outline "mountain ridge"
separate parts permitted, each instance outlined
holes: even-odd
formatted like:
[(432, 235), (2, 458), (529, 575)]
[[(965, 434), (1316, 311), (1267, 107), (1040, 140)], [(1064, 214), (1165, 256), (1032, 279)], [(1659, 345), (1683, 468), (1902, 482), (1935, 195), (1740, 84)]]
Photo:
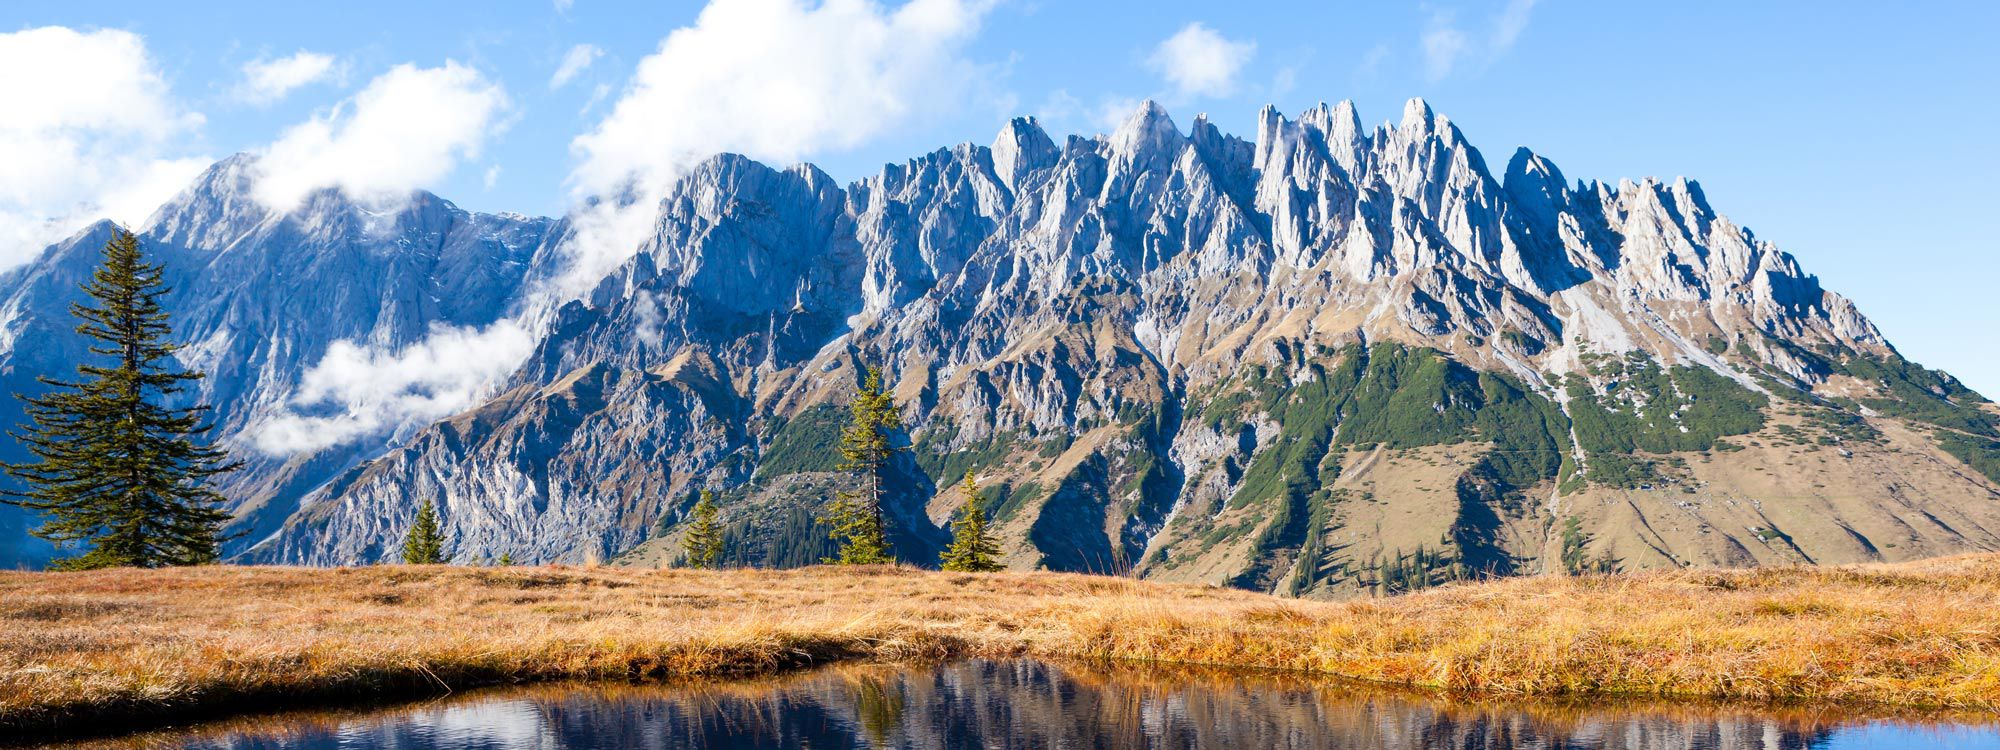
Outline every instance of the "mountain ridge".
[[(1719, 215), (1692, 180), (1570, 184), (1549, 160), (1519, 148), (1499, 177), (1451, 121), (1413, 99), (1398, 123), (1365, 129), (1350, 104), (1319, 105), (1290, 120), (1266, 107), (1252, 142), (1224, 134), (1200, 116), (1185, 134), (1150, 101), (1110, 135), (1056, 142), (1029, 117), (1009, 121), (991, 145), (942, 148), (843, 187), (809, 164), (778, 170), (729, 154), (698, 164), (660, 202), (652, 234), (584, 299), (561, 305), (496, 398), (417, 432), (310, 491), (243, 559), (331, 564), (377, 560), (421, 497), (437, 499), (453, 551), (465, 558), (659, 560), (695, 487), (721, 489), (742, 560), (775, 560), (818, 543), (797, 521), (838, 479), (808, 449), (863, 363), (884, 365), (909, 416), (912, 442), (894, 512), (904, 553), (921, 560), (938, 543), (956, 471), (981, 471), (1014, 565), (1119, 572), (1318, 594), (1480, 573), (1571, 568), (1574, 556), (1628, 566), (1866, 559), (1994, 547), (1994, 429), (1993, 407), (1947, 377), (1907, 364), (1849, 301), (1821, 288), (1790, 256)], [(1825, 479), (1852, 469), (1854, 486), (1792, 503), (1833, 517), (1832, 526), (1754, 514), (1740, 453), (1815, 458), (1779, 429), (1828, 439), (1850, 466), (1788, 469), (1792, 478)], [(1928, 462), (1922, 479), (1881, 479), (1877, 458), (1906, 450)], [(534, 269), (560, 264), (561, 228), (532, 251)]]

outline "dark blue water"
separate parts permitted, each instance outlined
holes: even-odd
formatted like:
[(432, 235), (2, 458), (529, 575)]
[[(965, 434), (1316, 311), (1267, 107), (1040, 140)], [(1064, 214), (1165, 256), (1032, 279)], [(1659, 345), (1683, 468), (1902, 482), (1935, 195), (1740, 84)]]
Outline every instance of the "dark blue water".
[(97, 742), (93, 746), (167, 748), (332, 748), (418, 750), (442, 748), (1452, 748), (1734, 749), (1939, 747), (2000, 749), (2000, 725), (1980, 723), (1978, 717), (1874, 719), (1826, 711), (1669, 706), (1593, 706), (1455, 701), (1421, 694), (1394, 694), (1283, 676), (1061, 667), (1033, 661), (971, 661), (938, 666), (849, 666), (766, 680), (692, 685), (545, 686), (475, 693), (374, 712), (289, 714)]

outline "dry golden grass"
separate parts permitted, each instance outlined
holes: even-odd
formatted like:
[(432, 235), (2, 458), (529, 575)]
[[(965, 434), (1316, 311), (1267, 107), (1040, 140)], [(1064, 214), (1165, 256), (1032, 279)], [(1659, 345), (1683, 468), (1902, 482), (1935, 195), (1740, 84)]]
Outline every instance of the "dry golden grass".
[(390, 695), (436, 687), (545, 680), (758, 674), (831, 661), (1036, 656), (1291, 669), (1413, 686), (1547, 696), (1631, 696), (1801, 700), (1988, 710), (2000, 707), (2000, 554), (1885, 566), (1731, 571), (1673, 571), (1584, 578), (1525, 578), (1456, 586), (1397, 598), (1333, 603), (1284, 600), (1241, 591), (1065, 574), (953, 574), (885, 568), (707, 572), (561, 568), (386, 567), (330, 570), (231, 567), (77, 573), (0, 573), (0, 729), (60, 728), (94, 720), (179, 717), (333, 698)]

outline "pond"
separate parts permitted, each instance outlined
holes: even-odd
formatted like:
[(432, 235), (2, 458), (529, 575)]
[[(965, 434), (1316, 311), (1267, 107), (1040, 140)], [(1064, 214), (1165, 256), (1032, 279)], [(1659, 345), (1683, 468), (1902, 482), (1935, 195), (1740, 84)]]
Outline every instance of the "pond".
[(2000, 748), (2000, 716), (1864, 716), (1823, 709), (1666, 704), (1601, 706), (1468, 700), (1266, 673), (1090, 667), (1023, 661), (959, 661), (942, 665), (846, 665), (793, 675), (744, 681), (670, 684), (561, 684), (476, 691), (391, 708), (268, 715), (84, 743), (83, 747), (222, 748), (659, 748), (1451, 748), (1758, 749), (1915, 747)]

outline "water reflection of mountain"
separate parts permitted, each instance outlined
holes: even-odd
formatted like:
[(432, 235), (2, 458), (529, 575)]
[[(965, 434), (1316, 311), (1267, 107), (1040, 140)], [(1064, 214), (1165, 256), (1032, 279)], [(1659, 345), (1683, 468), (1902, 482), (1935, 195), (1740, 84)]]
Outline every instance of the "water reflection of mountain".
[[(1368, 690), (1298, 678), (1178, 670), (1169, 672), (1058, 667), (1031, 661), (972, 661), (936, 667), (847, 666), (782, 678), (696, 685), (547, 686), (481, 694), (386, 712), (268, 718), (242, 721), (193, 734), (159, 735), (106, 744), (206, 748), (586, 748), (962, 748), (1596, 748), (1606, 750), (1784, 749), (1822, 747), (1846, 734), (1864, 731), (1922, 738), (1928, 730), (1917, 724), (1872, 724), (1836, 714), (1701, 707), (1605, 707), (1467, 702)], [(1996, 736), (1991, 728), (1966, 730), (1991, 743)]]

